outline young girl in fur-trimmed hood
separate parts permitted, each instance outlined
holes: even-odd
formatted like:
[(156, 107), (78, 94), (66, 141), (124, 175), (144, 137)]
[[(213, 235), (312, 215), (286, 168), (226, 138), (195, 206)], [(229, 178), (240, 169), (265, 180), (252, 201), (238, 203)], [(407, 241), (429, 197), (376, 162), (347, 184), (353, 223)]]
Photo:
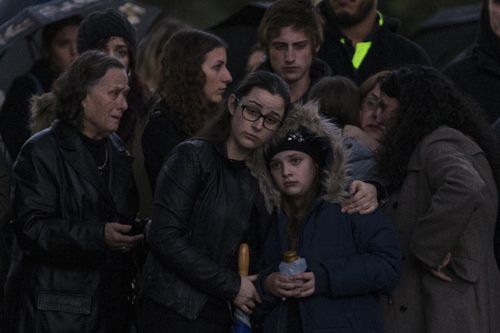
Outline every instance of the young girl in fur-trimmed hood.
[[(378, 332), (382, 332), (382, 325), (379, 313), (378, 294), (391, 292), (398, 282), (401, 258), (398, 239), (392, 224), (378, 211), (366, 215), (342, 213), (341, 204), (349, 194), (345, 190), (348, 186), (346, 159), (338, 129), (318, 115), (317, 108), (313, 103), (295, 108), (266, 149), (262, 159), (253, 167), (269, 208), (275, 210), (275, 221), (272, 225), (264, 250), (264, 262), (266, 269), (259, 274), (258, 287), (263, 301), (255, 315), (264, 319), (264, 332), (320, 332)], [(277, 272), (282, 253), (289, 250), (294, 250), (307, 261), (307, 272), (292, 276), (285, 276)]]

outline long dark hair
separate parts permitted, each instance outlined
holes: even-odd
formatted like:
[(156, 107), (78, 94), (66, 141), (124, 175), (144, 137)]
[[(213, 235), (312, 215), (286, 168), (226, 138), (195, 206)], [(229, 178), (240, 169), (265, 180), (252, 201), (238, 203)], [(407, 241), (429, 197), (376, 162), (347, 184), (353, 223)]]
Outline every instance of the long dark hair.
[(116, 68), (125, 70), (125, 66), (120, 61), (105, 54), (99, 51), (91, 50), (93, 51), (87, 51), (80, 55), (70, 67), (54, 82), (53, 93), (56, 99), (55, 106), (56, 119), (78, 130), (82, 129), (83, 114), (84, 112), (82, 102), (87, 95), (88, 89), (96, 84), (106, 73), (110, 68)]
[[(250, 73), (242, 80), (233, 94), (239, 99), (245, 96), (254, 88), (259, 88), (264, 90), (273, 95), (278, 95), (283, 99), (285, 107), (285, 117), (291, 105), (289, 89), (287, 83), (280, 77), (273, 73), (265, 71), (255, 71), (257, 72)], [(231, 115), (227, 106), (212, 120), (205, 125), (196, 136), (212, 142), (225, 142), (229, 136), (231, 127)]]
[(381, 91), (390, 97), (398, 99), (400, 105), (393, 118), (393, 122), (385, 136), (382, 143), (382, 149), (379, 156), (379, 167), (381, 175), (389, 185), (389, 190), (396, 190), (400, 188), (406, 174), (406, 169), (411, 155), (416, 146), (422, 139), (440, 126), (447, 126), (455, 129), (472, 138), (485, 153), (494, 173), (497, 184), (500, 184), (499, 163), (495, 136), (481, 109), (457, 90), (452, 82), (437, 70), (429, 67), (414, 65), (394, 70), (382, 79), (380, 83)]
[(158, 70), (163, 55), (162, 54), (164, 47), (173, 34), (180, 30), (189, 29), (187, 24), (170, 17), (166, 17), (155, 23), (141, 41), (138, 46), (137, 65), (137, 72), (143, 82), (151, 92), (157, 90), (160, 79), (161, 71)]
[(227, 49), (227, 44), (217, 36), (200, 30), (191, 29), (189, 30), (181, 30), (173, 34), (163, 49), (163, 57), (161, 63), (161, 72), (158, 84), (158, 94), (178, 115), (181, 122), (181, 127), (188, 135), (192, 136), (202, 127), (204, 123), (218, 111), (219, 105), (208, 101), (203, 91), (206, 79), (202, 66), (208, 52), (220, 47)]

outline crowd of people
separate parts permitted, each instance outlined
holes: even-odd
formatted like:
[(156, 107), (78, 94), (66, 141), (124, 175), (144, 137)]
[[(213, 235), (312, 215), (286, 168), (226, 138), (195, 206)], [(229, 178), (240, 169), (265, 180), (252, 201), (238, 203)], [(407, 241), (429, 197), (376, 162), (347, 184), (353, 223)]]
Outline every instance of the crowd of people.
[[(370, 332), (391, 333), (500, 333), (500, 233), (497, 229), (500, 179), (499, 112), (495, 89), (500, 80), (500, 2), (484, 0), (477, 46), (442, 70), (434, 69), (422, 48), (396, 32), (396, 20), (379, 12), (377, 0), (322, 0), (315, 6), (308, 0), (275, 0), (266, 11), (257, 30), (259, 42), (248, 55), (247, 75), (233, 86), (228, 66), (228, 44), (220, 37), (172, 19), (160, 19), (143, 39), (138, 41), (133, 26), (116, 8), (95, 12), (85, 17), (74, 16), (43, 27), (42, 35), (45, 57), (13, 82), (0, 113), (0, 285), (0, 332), (87, 332), (118, 333), (180, 332), (237, 333), (235, 321), (240, 319), (256, 333)], [(280, 268), (291, 256), (306, 263), (306, 269), (288, 275)], [(240, 244), (248, 244), (248, 257), (239, 252)]]

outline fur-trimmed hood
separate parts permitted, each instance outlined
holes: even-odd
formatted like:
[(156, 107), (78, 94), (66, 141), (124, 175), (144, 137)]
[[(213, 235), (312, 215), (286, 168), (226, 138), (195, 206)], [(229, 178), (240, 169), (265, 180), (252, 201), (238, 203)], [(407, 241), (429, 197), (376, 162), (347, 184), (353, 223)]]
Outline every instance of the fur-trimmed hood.
[(260, 189), (265, 198), (266, 208), (270, 211), (277, 207), (280, 207), (281, 201), (281, 195), (273, 181), (266, 163), (264, 152), (271, 146), (276, 144), (285, 138), (288, 133), (292, 131), (296, 131), (300, 127), (304, 127), (319, 137), (325, 137), (329, 139), (330, 146), (328, 151), (331, 156), (325, 158), (326, 161), (331, 161), (326, 163), (321, 177), (322, 187), (322, 197), (325, 201), (332, 202), (341, 202), (349, 196), (348, 191), (349, 180), (347, 172), (347, 153), (342, 144), (341, 130), (332, 123), (319, 115), (317, 103), (311, 102), (304, 105), (295, 105), (271, 141), (262, 148), (254, 152), (247, 163), (253, 174), (257, 179), (259, 184)]
[(44, 129), (49, 127), (55, 119), (55, 97), (52, 92), (51, 92), (40, 95), (33, 95), (30, 101), (31, 105), (30, 112), (31, 112), (30, 123), (30, 127), (32, 134), (34, 134)]

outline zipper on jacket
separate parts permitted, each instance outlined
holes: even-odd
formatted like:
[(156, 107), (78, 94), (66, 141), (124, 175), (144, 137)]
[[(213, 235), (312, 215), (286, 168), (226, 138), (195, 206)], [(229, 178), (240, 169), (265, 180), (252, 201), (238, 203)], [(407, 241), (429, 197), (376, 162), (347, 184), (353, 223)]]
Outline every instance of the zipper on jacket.
[[(283, 315), (283, 311), (284, 307), (286, 310), (285, 303), (287, 301), (281, 301), (279, 305), (277, 323), (277, 332), (282, 332), (282, 325), (283, 319), (282, 321)], [(283, 328), (283, 332), (285, 332), (286, 326)], [(287, 314), (288, 316), (288, 313)], [(288, 321), (288, 318), (287, 319)], [(286, 325), (286, 322), (285, 323)]]

